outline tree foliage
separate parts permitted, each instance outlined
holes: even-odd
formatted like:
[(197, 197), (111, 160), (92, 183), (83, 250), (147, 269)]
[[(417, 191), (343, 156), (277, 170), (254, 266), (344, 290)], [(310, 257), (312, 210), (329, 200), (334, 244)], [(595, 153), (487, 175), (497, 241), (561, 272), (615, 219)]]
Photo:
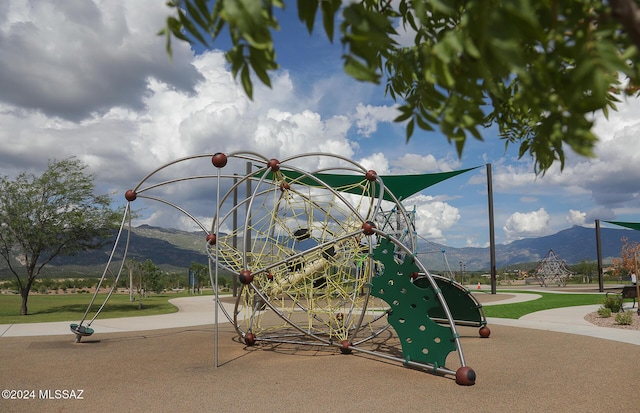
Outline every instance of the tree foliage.
[(206, 284), (209, 279), (209, 267), (203, 263), (192, 262), (189, 268), (189, 272), (193, 275), (193, 279), (189, 281), (194, 283), (194, 285), (190, 286), (193, 290), (194, 293), (200, 293), (202, 288)]
[(620, 257), (612, 260), (615, 274), (619, 276), (625, 276), (637, 271), (638, 269), (638, 260), (640, 260), (640, 243), (630, 241), (626, 236), (621, 238), (622, 245)]
[(165, 289), (166, 285), (166, 277), (162, 270), (149, 259), (147, 259), (140, 265), (141, 277), (142, 281), (141, 282), (145, 292), (150, 291), (156, 293), (161, 293)]
[[(519, 144), (519, 156), (531, 155), (536, 172), (544, 173), (556, 160), (563, 166), (567, 146), (580, 155), (592, 156), (597, 137), (592, 132), (592, 113), (601, 109), (606, 116), (625, 95), (636, 95), (639, 78), (637, 62), (640, 38), (640, 14), (634, 0), (592, 0), (356, 0), (297, 0), (297, 16), (311, 34), (320, 20), (329, 41), (333, 42), (337, 23), (343, 50), (344, 71), (357, 80), (385, 84), (386, 94), (398, 102), (399, 114), (395, 121), (406, 123), (406, 138), (411, 138), (416, 127), (428, 131), (439, 129), (456, 148), (461, 157), (467, 138), (482, 140), (482, 129), (496, 124), (506, 147)], [(253, 92), (252, 74), (266, 85), (271, 86), (269, 72), (278, 69), (272, 32), (280, 29), (276, 14), (286, 8), (283, 0), (172, 0), (167, 3), (171, 10), (161, 34), (166, 35), (168, 54), (171, 54), (171, 37), (210, 48), (221, 35), (228, 35), (233, 46), (225, 54), (234, 76), (239, 79), (250, 98)], [(400, 41), (399, 32), (410, 33), (413, 37), (407, 45)]]
[(73, 255), (80, 251), (102, 247), (110, 238), (109, 231), (118, 220), (119, 214), (109, 208), (110, 198), (106, 195), (94, 195), (93, 176), (85, 172), (86, 166), (78, 159), (70, 158), (60, 161), (50, 161), (46, 171), (40, 176), (23, 173), (12, 180), (7, 177), (0, 177), (0, 254), (15, 277), (22, 297), (21, 314), (26, 316), (28, 295), (32, 285), (44, 267), (56, 257), (62, 255)]

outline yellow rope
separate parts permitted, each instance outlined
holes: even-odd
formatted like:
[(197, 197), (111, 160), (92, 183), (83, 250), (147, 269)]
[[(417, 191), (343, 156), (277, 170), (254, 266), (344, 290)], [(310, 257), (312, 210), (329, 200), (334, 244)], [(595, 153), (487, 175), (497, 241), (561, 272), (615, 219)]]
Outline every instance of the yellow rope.
[[(369, 270), (368, 265), (358, 264), (364, 251), (358, 238), (354, 237), (332, 245), (334, 254), (318, 249), (304, 254), (300, 259), (279, 265), (262, 272), (254, 278), (253, 283), (286, 318), (315, 334), (322, 333), (336, 340), (348, 339), (349, 330), (358, 322), (364, 303), (366, 277), (361, 272)], [(259, 272), (299, 252), (284, 243), (295, 243), (293, 233), (297, 228), (305, 228), (317, 242), (323, 243), (357, 228), (361, 223), (349, 208), (327, 190), (291, 183), (291, 190), (280, 191), (279, 180), (273, 182), (273, 188), (262, 196), (260, 200), (254, 199), (250, 229), (252, 237), (251, 252), (247, 254), (248, 264), (243, 261), (242, 246), (235, 250), (232, 246), (233, 235), (239, 237), (243, 228), (237, 228), (219, 241), (221, 262), (237, 273), (247, 266), (253, 271)], [(271, 333), (288, 327), (287, 323), (265, 310), (256, 310), (257, 296), (252, 289), (244, 288), (239, 318), (244, 320), (243, 329), (250, 329), (257, 334)], [(358, 197), (349, 194), (348, 199), (363, 216), (368, 217), (372, 208), (371, 182), (364, 180), (360, 183), (339, 189), (345, 190), (358, 189), (364, 196)], [(274, 278), (270, 281), (266, 274), (271, 274)]]

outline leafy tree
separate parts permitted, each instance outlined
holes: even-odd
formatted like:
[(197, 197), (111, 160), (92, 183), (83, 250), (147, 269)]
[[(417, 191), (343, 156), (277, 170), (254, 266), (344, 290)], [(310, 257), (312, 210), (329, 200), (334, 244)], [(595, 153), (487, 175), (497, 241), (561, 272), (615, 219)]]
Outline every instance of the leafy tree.
[(614, 271), (617, 276), (626, 276), (638, 270), (638, 262), (640, 259), (640, 243), (631, 241), (626, 237), (621, 237), (622, 246), (620, 258), (614, 258), (613, 260)]
[(186, 288), (188, 285), (188, 275), (178, 272), (166, 273), (166, 281), (165, 288), (169, 289), (173, 289)]
[(131, 302), (135, 301), (133, 294), (134, 284), (137, 279), (137, 291), (140, 295), (142, 286), (141, 272), (140, 268), (142, 264), (134, 258), (130, 258), (125, 260), (124, 267), (128, 272), (128, 277), (124, 277), (120, 278), (118, 282), (118, 286), (129, 289), (130, 300)]
[(140, 265), (141, 276), (142, 278), (142, 284), (145, 291), (151, 291), (157, 293), (161, 293), (165, 287), (166, 283), (165, 279), (164, 274), (159, 267), (154, 264), (149, 258)]
[[(506, 146), (519, 143), (519, 156), (531, 155), (536, 172), (543, 173), (557, 160), (563, 168), (566, 146), (583, 156), (592, 156), (597, 137), (592, 133), (592, 112), (602, 110), (606, 116), (625, 95), (636, 95), (639, 87), (638, 51), (640, 43), (640, 13), (634, 0), (396, 0), (297, 0), (297, 16), (311, 34), (314, 30), (318, 13), (328, 40), (333, 42), (335, 27), (339, 25), (345, 72), (357, 80), (385, 84), (385, 93), (398, 102), (399, 115), (395, 121), (406, 122), (406, 139), (411, 137), (416, 126), (428, 131), (438, 128), (456, 148), (460, 156), (469, 136), (482, 141), (481, 129), (495, 124)], [(279, 68), (272, 32), (280, 29), (277, 16), (286, 7), (283, 0), (169, 0), (168, 5), (171, 10), (161, 34), (165, 35), (170, 55), (172, 37), (210, 48), (226, 32), (232, 42), (225, 54), (234, 76), (239, 78), (249, 98), (253, 94), (252, 73), (265, 85), (271, 86), (269, 72)], [(401, 43), (397, 27), (413, 36), (407, 44)]]
[(582, 275), (584, 280), (586, 277), (587, 282), (591, 282), (591, 278), (598, 273), (598, 265), (596, 261), (581, 260), (578, 264), (573, 265), (572, 268), (578, 275)]
[(190, 273), (192, 273), (194, 277), (193, 281), (196, 283), (193, 286), (193, 293), (200, 293), (202, 288), (209, 279), (209, 268), (207, 265), (195, 262), (192, 262), (189, 268)]
[(47, 169), (40, 177), (24, 172), (12, 180), (5, 176), (0, 178), (0, 254), (15, 277), (22, 299), (20, 311), (21, 316), (28, 314), (27, 301), (32, 285), (47, 263), (59, 255), (73, 255), (80, 251), (99, 248), (110, 239), (109, 231), (118, 221), (119, 213), (109, 208), (110, 200), (107, 195), (94, 195), (93, 176), (85, 172), (86, 166), (76, 158), (69, 158), (61, 161), (50, 161)]

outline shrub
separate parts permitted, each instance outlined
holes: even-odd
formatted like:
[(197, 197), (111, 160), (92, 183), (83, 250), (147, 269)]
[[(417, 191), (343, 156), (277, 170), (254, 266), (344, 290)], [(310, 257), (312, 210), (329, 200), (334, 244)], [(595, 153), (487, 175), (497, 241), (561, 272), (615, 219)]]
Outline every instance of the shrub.
[(603, 300), (603, 307), (610, 309), (612, 313), (617, 313), (622, 309), (623, 305), (623, 300), (621, 295), (608, 295), (610, 296), (606, 296)]
[(612, 312), (610, 308), (602, 307), (600, 307), (597, 312), (597, 314), (601, 317), (606, 318), (611, 317)]
[(616, 323), (620, 325), (631, 325), (633, 322), (633, 312), (631, 311), (628, 311), (624, 312), (620, 312), (616, 315), (615, 320)]

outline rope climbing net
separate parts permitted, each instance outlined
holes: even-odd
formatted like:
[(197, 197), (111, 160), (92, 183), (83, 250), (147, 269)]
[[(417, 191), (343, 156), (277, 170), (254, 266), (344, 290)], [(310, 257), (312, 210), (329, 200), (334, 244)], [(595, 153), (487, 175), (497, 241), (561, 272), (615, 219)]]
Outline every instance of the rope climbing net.
[(250, 269), (252, 282), (243, 286), (231, 317), (240, 335), (269, 340), (309, 340), (329, 344), (355, 338), (356, 332), (365, 337), (375, 334), (373, 323), (383, 317), (387, 307), (380, 299), (370, 304), (366, 286), (371, 272), (369, 254), (371, 246), (362, 232), (361, 226), (376, 215), (375, 180), (366, 178), (366, 172), (351, 168), (330, 169), (362, 174), (361, 179), (336, 187), (329, 186), (305, 173), (292, 178), (284, 171), (259, 170), (237, 183), (242, 186), (248, 179), (254, 183), (251, 196), (224, 215), (216, 219), (216, 226), (223, 227), (240, 211), (246, 211), (244, 224), (217, 238), (217, 243), (209, 245), (208, 251), (213, 261), (223, 268), (237, 274)]

